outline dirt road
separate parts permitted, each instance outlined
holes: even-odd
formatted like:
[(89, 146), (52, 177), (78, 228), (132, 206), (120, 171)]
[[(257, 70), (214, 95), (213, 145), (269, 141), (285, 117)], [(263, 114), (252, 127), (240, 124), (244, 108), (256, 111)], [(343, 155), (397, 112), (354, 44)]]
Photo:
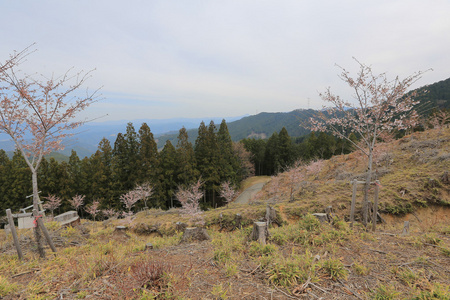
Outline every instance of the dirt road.
[(234, 202), (234, 203), (243, 204), (248, 204), (250, 200), (254, 195), (260, 191), (267, 182), (259, 182), (261, 183), (257, 183), (251, 186), (242, 192)]

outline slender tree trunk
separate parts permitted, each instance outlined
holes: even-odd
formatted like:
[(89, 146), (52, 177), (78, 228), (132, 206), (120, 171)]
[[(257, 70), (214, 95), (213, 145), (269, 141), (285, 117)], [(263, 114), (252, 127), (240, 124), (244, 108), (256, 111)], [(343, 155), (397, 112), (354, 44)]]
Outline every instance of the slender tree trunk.
[(33, 198), (33, 209), (35, 209), (38, 211), (40, 211), (39, 205), (38, 205), (40, 201), (38, 191), (37, 171), (36, 169), (32, 169), (32, 180)]
[(363, 225), (367, 227), (368, 221), (368, 197), (370, 184), (372, 177), (372, 170), (373, 154), (373, 150), (369, 148), (368, 165), (364, 194), (363, 207)]
[[(39, 206), (39, 202), (40, 202), (38, 190), (37, 173), (37, 169), (34, 168), (30, 171), (32, 171), (32, 177), (33, 199), (33, 209), (35, 209), (39, 212), (40, 211)], [(37, 246), (39, 254), (41, 258), (45, 258), (45, 251), (43, 247), (42, 241), (42, 237), (39, 226), (36, 219), (35, 223), (34, 232), (34, 233)]]

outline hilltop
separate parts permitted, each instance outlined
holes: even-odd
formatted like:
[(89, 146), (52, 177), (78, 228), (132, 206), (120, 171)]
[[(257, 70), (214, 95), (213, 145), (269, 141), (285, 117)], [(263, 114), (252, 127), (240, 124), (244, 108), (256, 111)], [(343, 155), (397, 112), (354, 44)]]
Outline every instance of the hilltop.
[[(168, 211), (154, 210), (140, 212), (133, 219), (112, 220), (101, 223), (83, 220), (80, 228), (61, 228), (54, 221), (47, 224), (58, 247), (58, 253), (45, 260), (38, 260), (29, 232), (22, 231), (20, 235), (26, 258), (24, 263), (17, 261), (11, 238), (0, 232), (0, 297), (7, 299), (84, 299), (225, 299), (449, 299), (450, 289), (450, 186), (448, 175), (450, 164), (450, 128), (415, 133), (377, 147), (376, 162), (377, 179), (381, 182), (380, 197), (381, 216), (386, 223), (380, 223), (376, 232), (367, 231), (357, 222), (353, 228), (349, 228), (348, 219), (351, 196), (350, 180), (364, 176), (365, 163), (362, 155), (357, 152), (318, 162), (319, 166), (300, 166), (304, 179), (292, 185), (293, 169), (272, 178), (249, 204), (236, 204), (204, 212), (205, 225), (212, 241), (180, 243), (182, 233), (176, 222), (189, 223), (189, 218), (180, 214), (176, 208)], [(265, 219), (267, 203), (276, 210), (267, 246), (249, 240), (253, 221)], [(331, 204), (334, 217), (330, 223), (321, 223), (310, 213), (321, 212)], [(115, 225), (126, 225), (130, 230), (125, 234), (114, 232)], [(402, 236), (403, 223), (407, 219), (410, 223), (410, 232)], [(252, 178), (243, 184), (243, 190), (261, 179)], [(363, 194), (359, 188), (356, 199), (361, 200)], [(153, 249), (145, 249), (148, 243), (152, 243)]]

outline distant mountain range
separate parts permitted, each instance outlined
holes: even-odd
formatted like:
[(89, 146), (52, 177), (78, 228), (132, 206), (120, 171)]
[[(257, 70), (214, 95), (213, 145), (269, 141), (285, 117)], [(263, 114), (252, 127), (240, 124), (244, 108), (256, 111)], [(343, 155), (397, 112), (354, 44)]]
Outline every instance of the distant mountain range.
[[(61, 160), (67, 159), (73, 148), (77, 153), (79, 157), (89, 156), (95, 152), (101, 139), (105, 137), (110, 140), (112, 147), (119, 132), (125, 133), (128, 122), (132, 122), (137, 133), (143, 122), (147, 123), (155, 137), (160, 150), (169, 139), (175, 147), (177, 141), (178, 131), (183, 127), (187, 128), (190, 141), (194, 143), (197, 137), (198, 127), (203, 120), (207, 127), (212, 119), (218, 128), (223, 118), (203, 118), (159, 119), (141, 119), (129, 121), (125, 120), (117, 121), (95, 122), (88, 123), (81, 127), (75, 135), (64, 142), (66, 149), (56, 159)], [(278, 132), (285, 126), (290, 136), (302, 136), (309, 132), (304, 126), (311, 115), (315, 113), (313, 109), (305, 110), (299, 109), (290, 112), (260, 113), (256, 115), (225, 118), (232, 140), (237, 141), (248, 137), (269, 138), (274, 132)], [(450, 78), (444, 80), (417, 89), (418, 95), (417, 99), (421, 101), (418, 112), (427, 113), (436, 107), (450, 109)], [(14, 146), (6, 134), (0, 134), (0, 148), (6, 151), (13, 151)]]

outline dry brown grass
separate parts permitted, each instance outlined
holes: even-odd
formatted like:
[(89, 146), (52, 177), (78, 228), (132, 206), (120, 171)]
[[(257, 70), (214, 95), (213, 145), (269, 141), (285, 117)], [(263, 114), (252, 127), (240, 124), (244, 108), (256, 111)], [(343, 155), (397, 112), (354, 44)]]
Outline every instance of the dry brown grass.
[[(450, 129), (441, 129), (418, 133), (379, 147), (376, 169), (381, 183), (380, 202), (386, 224), (380, 224), (376, 233), (367, 232), (357, 223), (352, 231), (345, 222), (349, 214), (351, 195), (350, 180), (364, 176), (365, 158), (358, 153), (334, 157), (326, 162), (318, 175), (307, 174), (307, 180), (296, 187), (294, 201), (289, 203), (290, 193), (287, 174), (279, 174), (281, 186), (275, 195), (269, 193), (270, 183), (261, 191), (259, 199), (248, 205), (236, 204), (204, 212), (204, 217), (212, 242), (179, 244), (182, 232), (177, 231), (176, 222), (190, 222), (175, 209), (169, 211), (155, 210), (140, 212), (132, 220), (117, 220), (103, 223), (83, 221), (86, 234), (75, 228), (63, 229), (54, 224), (49, 225), (58, 248), (56, 256), (49, 253), (46, 260), (38, 260), (30, 232), (24, 231), (19, 232), (26, 259), (22, 262), (18, 261), (10, 237), (0, 230), (0, 298), (8, 299), (263, 299), (323, 298), (328, 299), (388, 299), (387, 295), (397, 295), (395, 299), (449, 299), (429, 296), (450, 293), (450, 213), (449, 184), (440, 181), (442, 174), (449, 169)], [(269, 246), (262, 247), (248, 240), (252, 222), (264, 219), (267, 202), (271, 202), (284, 226), (272, 228)], [(304, 215), (322, 211), (327, 205), (332, 205), (339, 220), (333, 223), (307, 228)], [(243, 183), (244, 188), (256, 183), (270, 181), (268, 177), (250, 179)], [(131, 229), (125, 234), (118, 235), (113, 232), (116, 225), (126, 225)], [(404, 221), (409, 221), (411, 230), (408, 236), (400, 236)], [(237, 212), (242, 216), (242, 229), (237, 229), (234, 222)], [(298, 270), (297, 265), (311, 277), (310, 285)], [(146, 243), (154, 244), (154, 250), (144, 251)], [(362, 200), (362, 186), (357, 193), (357, 199)]]

